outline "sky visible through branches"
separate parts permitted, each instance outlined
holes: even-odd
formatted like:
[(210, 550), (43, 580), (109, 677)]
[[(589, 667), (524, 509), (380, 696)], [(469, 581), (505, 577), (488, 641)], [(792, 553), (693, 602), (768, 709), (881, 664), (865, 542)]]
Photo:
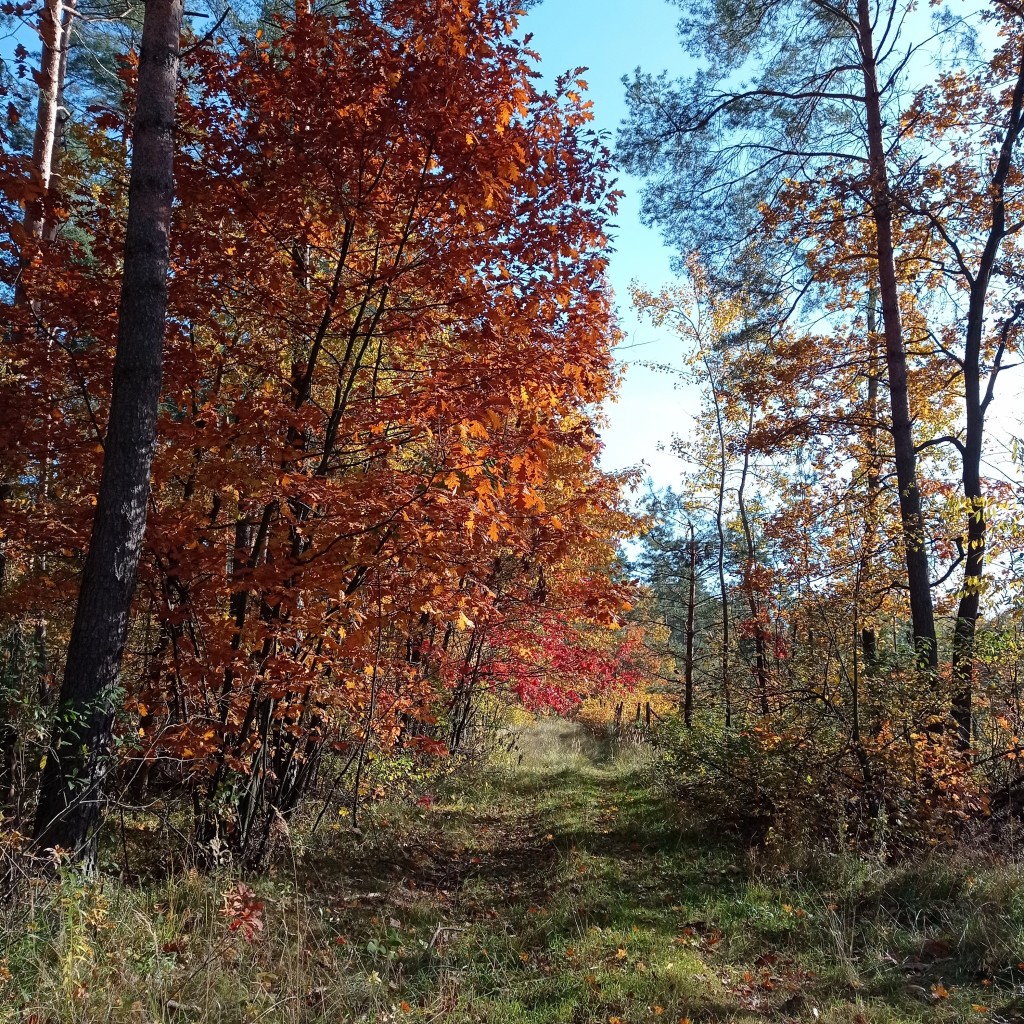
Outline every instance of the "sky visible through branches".
[[(629, 299), (629, 283), (634, 280), (648, 287), (657, 287), (671, 279), (670, 261), (674, 253), (662, 243), (657, 231), (640, 224), (640, 181), (623, 173), (618, 178), (625, 195), (619, 210), (610, 275), (625, 337), (620, 356), (630, 366), (617, 403), (608, 408), (609, 426), (605, 433), (604, 465), (614, 470), (645, 462), (656, 487), (679, 484), (680, 462), (667, 448), (674, 432), (684, 435), (700, 401), (694, 391), (677, 389), (675, 377), (642, 365), (646, 363), (681, 365), (677, 338), (638, 319)], [(613, 140), (618, 125), (626, 113), (625, 88), (621, 79), (640, 66), (649, 71), (669, 70), (672, 75), (684, 73), (686, 59), (676, 39), (678, 9), (661, 0), (543, 0), (522, 20), (522, 31), (535, 33), (531, 46), (539, 52), (545, 82), (551, 82), (561, 72), (583, 65), (594, 107), (595, 125)]]
[[(675, 434), (685, 439), (700, 405), (697, 390), (681, 383), (676, 373), (659, 371), (646, 363), (681, 369), (683, 358), (677, 337), (638, 318), (629, 298), (630, 281), (654, 291), (677, 278), (670, 264), (678, 254), (664, 244), (657, 230), (640, 224), (640, 180), (622, 172), (618, 178), (625, 193), (618, 217), (610, 275), (625, 338), (619, 354), (629, 367), (617, 402), (607, 409), (609, 424), (605, 432), (604, 465), (614, 470), (644, 462), (654, 488), (677, 485), (686, 468), (669, 448)], [(685, 76), (694, 70), (677, 37), (678, 7), (663, 0), (541, 0), (522, 21), (523, 31), (535, 34), (531, 44), (541, 55), (541, 71), (547, 84), (563, 71), (584, 65), (597, 128), (608, 133), (610, 142), (627, 111), (623, 78), (638, 68), (654, 74), (667, 70), (670, 78)], [(1024, 396), (1020, 371), (1012, 370), (999, 381), (999, 392), (990, 412), (990, 436), (993, 442), (991, 473), (1017, 475), (1008, 452), (1012, 437), (1020, 434), (1020, 404)], [(925, 36), (932, 31), (926, 8), (912, 34)]]

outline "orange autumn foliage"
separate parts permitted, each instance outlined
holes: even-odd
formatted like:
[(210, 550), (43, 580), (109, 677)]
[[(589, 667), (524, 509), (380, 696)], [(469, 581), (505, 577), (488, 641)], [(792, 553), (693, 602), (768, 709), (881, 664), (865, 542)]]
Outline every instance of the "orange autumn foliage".
[[(189, 50), (180, 102), (171, 293), (160, 426), (146, 546), (126, 671), (127, 755), (204, 795), (203, 837), (222, 835), (246, 857), (263, 856), (267, 822), (294, 809), (328, 749), (349, 756), (368, 745), (416, 742), (444, 748), (436, 717), (460, 713), (489, 660), (499, 659), (502, 617), (556, 604), (564, 621), (613, 630), (629, 603), (629, 587), (614, 581), (615, 539), (634, 529), (620, 498), (621, 480), (600, 473), (594, 408), (617, 386), (611, 351), (617, 334), (604, 281), (607, 222), (618, 199), (578, 81), (570, 74), (549, 94), (535, 87), (532, 54), (516, 37), (513, 3), (392, 0), (347, 5), (344, 18), (305, 12), (227, 47), (206, 44)], [(15, 255), (34, 306), (3, 310), (24, 326), (7, 346), (0, 395), (3, 479), (18, 481), (1, 511), (9, 562), (4, 615), (44, 614), (59, 633), (88, 535), (99, 468), (115, 326), (113, 310), (123, 229), (118, 120), (103, 110), (86, 131), (88, 152), (67, 189), (67, 223), (89, 229)], [(27, 321), (41, 314), (45, 338)]]

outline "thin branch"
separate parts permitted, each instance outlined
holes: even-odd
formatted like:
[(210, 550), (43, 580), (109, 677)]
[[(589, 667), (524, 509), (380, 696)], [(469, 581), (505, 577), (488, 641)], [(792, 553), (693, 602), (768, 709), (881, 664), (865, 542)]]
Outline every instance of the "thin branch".
[(994, 396), (994, 391), (996, 380), (1000, 372), (1004, 368), (1001, 361), (1006, 349), (1010, 330), (1015, 322), (1024, 312), (1024, 301), (1015, 304), (1013, 313), (1004, 322), (1001, 329), (1000, 338), (987, 383), (985, 395), (981, 403), (981, 411), (984, 416)]

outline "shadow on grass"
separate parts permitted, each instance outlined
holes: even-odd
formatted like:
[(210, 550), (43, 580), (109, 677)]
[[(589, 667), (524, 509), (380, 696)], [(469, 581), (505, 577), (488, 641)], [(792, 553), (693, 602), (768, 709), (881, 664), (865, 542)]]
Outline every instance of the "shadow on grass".
[[(897, 966), (865, 970), (867, 939), (855, 929), (841, 930), (816, 902), (819, 895), (798, 878), (762, 879), (751, 873), (743, 851), (716, 837), (684, 830), (674, 809), (650, 782), (650, 775), (614, 747), (563, 725), (524, 738), (513, 762), (465, 785), (462, 797), (390, 826), (385, 843), (363, 842), (334, 854), (334, 867), (321, 862), (319, 871), (343, 875), (350, 887), (377, 896), (364, 906), (350, 906), (344, 926), (357, 936), (372, 933), (374, 920), (416, 920), (431, 938), (403, 958), (401, 988), (408, 1003), (434, 1022), (494, 1021), (498, 1024), (602, 1024), (691, 1020), (692, 1024), (755, 1021), (896, 1022), (960, 1020), (965, 1004), (924, 1005)], [(941, 966), (920, 976), (926, 986), (942, 983)], [(953, 884), (935, 883), (936, 894), (960, 892)], [(898, 891), (877, 893), (879, 901), (898, 901)], [(884, 936), (882, 948), (895, 948), (896, 937)]]
[[(245, 879), (257, 889), (265, 927), (251, 944), (225, 921), (225, 903), (238, 879), (192, 873), (146, 888), (90, 886), (70, 877), (48, 895), (57, 912), (42, 909), (14, 945), (0, 951), (0, 993), (6, 970), (18, 987), (11, 1017), (0, 999), (0, 1022), (73, 1021), (310, 1024), (342, 1021), (435, 1024), (733, 1024), (809, 1022), (820, 1024), (951, 1024), (955, 1021), (1024, 1024), (1009, 998), (1020, 990), (1013, 968), (1024, 947), (1024, 887), (1010, 870), (979, 875), (975, 864), (925, 864), (903, 871), (866, 869), (811, 881), (796, 873), (762, 871), (720, 836), (683, 830), (676, 808), (659, 793), (643, 751), (600, 740), (564, 723), (543, 723), (521, 736), (508, 762), (436, 793), (429, 807), (381, 803), (366, 812), (361, 833), (339, 820), (295, 850), (294, 861), (269, 878)], [(976, 980), (984, 967), (989, 988)]]

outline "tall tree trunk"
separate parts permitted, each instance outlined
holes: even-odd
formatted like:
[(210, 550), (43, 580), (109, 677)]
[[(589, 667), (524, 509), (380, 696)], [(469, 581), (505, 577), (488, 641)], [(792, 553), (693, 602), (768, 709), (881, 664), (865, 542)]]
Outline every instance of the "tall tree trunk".
[(726, 551), (726, 539), (724, 521), (724, 509), (728, 469), (728, 449), (718, 384), (710, 360), (705, 351), (703, 358), (714, 405), (719, 446), (719, 465), (716, 521), (718, 537), (718, 555), (717, 564), (720, 589), (720, 599), (722, 614), (722, 642), (721, 665), (724, 705), (725, 727), (732, 728), (732, 700), (729, 674), (730, 670), (730, 614), (725, 565)]
[[(851, 745), (860, 768), (869, 822), (876, 820), (880, 809), (874, 782), (872, 765), (863, 741), (862, 705), (864, 689), (870, 693), (870, 683), (877, 672), (878, 652), (877, 634), (873, 621), (862, 614), (863, 594), (872, 577), (877, 536), (877, 513), (881, 490), (880, 467), (881, 462), (878, 444), (878, 395), (880, 375), (880, 362), (877, 333), (877, 289), (870, 286), (867, 299), (866, 322), (868, 350), (867, 391), (864, 409), (866, 424), (864, 430), (865, 461), (864, 466), (866, 492), (863, 533), (855, 593), (854, 629), (852, 659), (851, 728)], [(864, 668), (862, 678), (858, 656), (858, 642)]]
[[(754, 675), (757, 688), (760, 714), (763, 718), (770, 713), (768, 660), (764, 632), (762, 626), (759, 605), (751, 577), (752, 571), (756, 565), (756, 553), (746, 505), (745, 490), (749, 470), (750, 452), (749, 443), (745, 443), (744, 456), (737, 493), (738, 506), (745, 545), (747, 549), (743, 584), (753, 625), (753, 636), (755, 647)], [(747, 438), (752, 430), (754, 418), (754, 408), (751, 404), (748, 417)]]
[(976, 274), (971, 280), (963, 364), (965, 396), (965, 438), (962, 450), (962, 481), (966, 505), (967, 537), (964, 574), (954, 631), (952, 656), (954, 689), (951, 711), (957, 730), (957, 740), (962, 749), (969, 747), (971, 741), (975, 639), (985, 558), (987, 526), (986, 503), (981, 484), (981, 465), (985, 419), (1010, 333), (1016, 321), (1024, 312), (1024, 303), (1018, 303), (1013, 313), (1004, 323), (984, 396), (981, 389), (983, 337), (989, 288), (1001, 244), (1007, 233), (1005, 187), (1022, 129), (1022, 109), (1024, 105), (1024, 51), (1022, 47), (1016, 82), (999, 153), (989, 187), (990, 202), (989, 231)]
[(75, 6), (74, 1), (65, 4), (63, 0), (47, 0), (40, 13), (38, 29), (42, 45), (39, 72), (34, 76), (39, 89), (31, 168), (38, 191), (37, 197), (26, 204), (23, 224), (28, 238), (42, 239), (47, 221), (47, 202), (59, 145), (60, 113), (64, 74), (66, 70), (66, 53)]
[[(50, 200), (51, 185), (60, 161), (60, 114), (69, 43), (76, 1), (48, 0), (39, 15), (38, 31), (41, 41), (40, 68), (33, 75), (38, 86), (37, 115), (30, 168), (37, 195), (26, 202), (22, 221), (27, 245), (23, 244), (22, 267), (30, 262), (32, 245), (44, 238), (52, 239), (57, 229)], [(11, 500), (15, 493), (15, 484), (9, 480), (0, 481), (0, 503)], [(5, 543), (0, 542), (0, 593), (6, 581), (7, 555)], [(28, 302), (23, 275), (19, 275), (16, 287), (15, 304), (21, 306)]]
[(688, 592), (686, 626), (686, 640), (684, 674), (684, 724), (687, 729), (692, 728), (693, 707), (694, 699), (693, 687), (694, 657), (696, 586), (697, 545), (694, 526), (691, 521), (689, 526), (688, 556), (689, 566)]
[(89, 550), (84, 567), (57, 716), (43, 778), (35, 832), (39, 849), (60, 847), (91, 867), (109, 757), (108, 753), (118, 695), (118, 683), (145, 524), (161, 382), (168, 285), (167, 280), (172, 201), (175, 110), (182, 11), (182, 0), (146, 0), (141, 46), (118, 336), (104, 464)]
[[(877, 543), (877, 509), (881, 491), (880, 468), (880, 455), (878, 447), (878, 407), (879, 357), (877, 339), (877, 291), (873, 286), (869, 290), (866, 322), (869, 347), (867, 389), (865, 413), (868, 422), (865, 432), (866, 464), (865, 468), (866, 486), (865, 518), (859, 569), (858, 592), (860, 594), (873, 576), (874, 550)], [(877, 633), (872, 621), (865, 616), (861, 632), (861, 645), (865, 674), (870, 678), (875, 671), (877, 659)]]
[(857, 0), (858, 39), (863, 75), (872, 211), (876, 234), (877, 267), (890, 398), (894, 450), (915, 652), (919, 668), (934, 672), (938, 665), (937, 643), (929, 576), (929, 561), (925, 537), (909, 396), (906, 349), (903, 340), (892, 226), (892, 209), (876, 62), (869, 0)]
[(47, 191), (47, 207), (45, 212), (42, 236), (45, 241), (53, 241), (56, 237), (58, 226), (56, 213), (61, 191), (61, 168), (66, 148), (66, 135), (69, 113), (65, 106), (64, 93), (74, 20), (77, 12), (77, 0), (66, 0), (63, 7), (56, 95), (57, 114), (54, 140), (50, 158), (50, 175)]

